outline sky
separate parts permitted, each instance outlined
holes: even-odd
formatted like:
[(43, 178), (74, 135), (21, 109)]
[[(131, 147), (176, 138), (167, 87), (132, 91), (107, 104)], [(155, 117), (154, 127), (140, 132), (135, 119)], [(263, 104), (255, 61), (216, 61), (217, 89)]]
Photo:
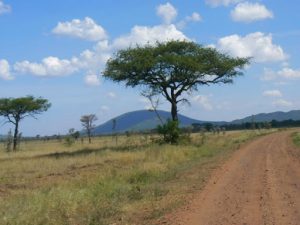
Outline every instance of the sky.
[[(98, 118), (97, 125), (126, 112), (148, 108), (150, 103), (140, 95), (142, 89), (125, 87), (102, 78), (102, 72), (108, 59), (117, 51), (132, 46), (171, 40), (186, 40), (195, 42), (235, 57), (252, 57), (251, 64), (244, 70), (244, 76), (236, 78), (233, 84), (205, 86), (200, 86), (198, 91), (187, 96), (191, 105), (179, 105), (179, 113), (199, 120), (228, 121), (263, 112), (285, 111), (300, 109), (300, 93), (299, 89), (300, 79), (300, 26), (300, 3), (295, 0), (283, 1), (275, 0), (174, 0), (170, 1), (152, 0), (46, 0), (42, 1), (34, 0), (21, 1), (17, 0), (0, 0), (0, 98), (31, 95), (48, 99), (52, 103), (52, 107), (36, 119), (28, 118), (22, 121), (20, 130), (25, 135), (42, 135), (65, 134), (70, 128), (81, 129), (80, 117), (85, 114), (96, 114)], [(11, 127), (7, 124), (3, 125), (4, 120), (0, 117), (0, 134), (6, 134)], [(161, 97), (159, 109), (168, 110), (171, 106)]]

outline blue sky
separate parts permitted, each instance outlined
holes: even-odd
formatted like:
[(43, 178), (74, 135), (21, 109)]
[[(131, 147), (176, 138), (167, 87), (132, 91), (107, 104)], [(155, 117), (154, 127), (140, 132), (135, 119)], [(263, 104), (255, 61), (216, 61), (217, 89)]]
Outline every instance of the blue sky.
[[(100, 124), (113, 117), (129, 111), (148, 108), (149, 103), (139, 95), (140, 89), (127, 88), (102, 79), (101, 74), (107, 59), (118, 50), (136, 44), (142, 45), (148, 42), (163, 41), (174, 39), (185, 39), (195, 41), (201, 44), (213, 47), (232, 56), (253, 57), (252, 63), (245, 71), (245, 76), (237, 78), (233, 85), (219, 85), (199, 88), (199, 91), (188, 96), (192, 106), (180, 105), (180, 113), (201, 120), (231, 120), (262, 112), (287, 111), (300, 108), (299, 88), (300, 80), (299, 36), (300, 6), (296, 0), (285, 1), (257, 0), (189, 0), (185, 1), (179, 0), (170, 1), (148, 0), (143, 1), (137, 0), (47, 0), (43, 1), (33, 0), (22, 1), (12, 0), (0, 0), (0, 97), (18, 97), (28, 95), (41, 96), (50, 100), (52, 108), (36, 119), (27, 119), (22, 122), (21, 129), (24, 135), (40, 135), (63, 134), (70, 128), (81, 129), (80, 115), (94, 113), (99, 117), (97, 123)], [(169, 105), (162, 99), (160, 109), (169, 110)], [(0, 133), (6, 133), (11, 126), (1, 125)]]

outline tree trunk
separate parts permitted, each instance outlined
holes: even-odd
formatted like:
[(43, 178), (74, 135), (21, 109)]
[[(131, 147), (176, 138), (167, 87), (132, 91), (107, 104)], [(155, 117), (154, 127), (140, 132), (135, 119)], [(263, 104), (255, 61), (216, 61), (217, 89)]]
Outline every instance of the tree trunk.
[(91, 132), (89, 130), (88, 133), (89, 144), (91, 144)]
[(176, 101), (173, 101), (171, 104), (171, 110), (172, 120), (174, 121), (178, 121), (178, 114), (177, 105)]
[(16, 120), (14, 133), (13, 142), (13, 150), (16, 151), (17, 150), (18, 140), (18, 130), (19, 122), (20, 121)]

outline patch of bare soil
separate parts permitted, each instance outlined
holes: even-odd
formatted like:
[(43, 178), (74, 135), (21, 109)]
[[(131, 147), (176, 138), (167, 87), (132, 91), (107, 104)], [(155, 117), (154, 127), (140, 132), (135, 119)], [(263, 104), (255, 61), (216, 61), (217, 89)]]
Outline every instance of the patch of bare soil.
[(203, 190), (196, 194), (190, 205), (186, 206), (175, 212), (165, 216), (165, 218), (158, 223), (173, 225), (272, 225), (300, 225), (300, 160), (296, 156), (297, 149), (291, 144), (290, 132), (281, 132), (262, 137), (245, 146), (235, 153), (232, 158), (228, 161), (220, 168), (215, 171)]

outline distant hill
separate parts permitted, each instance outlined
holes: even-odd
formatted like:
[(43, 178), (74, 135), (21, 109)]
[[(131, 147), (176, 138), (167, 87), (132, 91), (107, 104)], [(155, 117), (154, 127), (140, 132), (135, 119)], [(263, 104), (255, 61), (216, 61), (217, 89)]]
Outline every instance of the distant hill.
[[(128, 131), (142, 131), (154, 129), (160, 124), (158, 119), (156, 115), (153, 111), (143, 110), (139, 110), (137, 111), (129, 112), (121, 115), (108, 121), (103, 124), (96, 127), (94, 133), (98, 135), (101, 134), (108, 134), (112, 133), (113, 119), (117, 120), (116, 127), (116, 132), (121, 133)], [(263, 113), (247, 117), (229, 122), (219, 121), (205, 121), (193, 119), (180, 114), (178, 115), (179, 117), (180, 125), (183, 127), (189, 126), (195, 123), (202, 124), (207, 123), (211, 123), (215, 125), (236, 124), (240, 124), (248, 122), (252, 122), (252, 117), (255, 122), (269, 122), (273, 120), (281, 121), (288, 120), (300, 120), (300, 110), (294, 110), (289, 112), (283, 112)], [(158, 112), (163, 120), (166, 120), (171, 117), (170, 112), (163, 111), (159, 110)]]
[[(156, 115), (155, 112), (146, 110), (135, 111), (126, 113), (114, 118), (116, 121), (116, 132), (122, 133), (128, 131), (142, 131), (154, 129), (160, 124), (159, 120)], [(94, 131), (95, 134), (107, 134), (112, 133), (113, 118), (105, 123), (96, 127)], [(184, 127), (188, 126), (194, 123), (198, 123), (200, 124), (207, 123), (207, 121), (202, 121), (190, 118), (180, 114), (178, 115), (180, 124), (183, 128)], [(159, 110), (158, 112), (161, 118), (165, 121), (169, 118), (171, 118), (170, 112), (163, 111)], [(225, 122), (210, 122), (208, 123), (220, 124)]]
[(235, 120), (230, 123), (234, 124), (239, 124), (248, 122), (252, 122), (253, 119), (255, 123), (256, 122), (270, 122), (273, 120), (279, 121), (292, 120), (300, 120), (300, 110), (292, 110), (294, 111), (284, 112), (279, 112), (281, 111), (270, 113), (262, 113), (255, 115), (246, 117), (246, 118)]

